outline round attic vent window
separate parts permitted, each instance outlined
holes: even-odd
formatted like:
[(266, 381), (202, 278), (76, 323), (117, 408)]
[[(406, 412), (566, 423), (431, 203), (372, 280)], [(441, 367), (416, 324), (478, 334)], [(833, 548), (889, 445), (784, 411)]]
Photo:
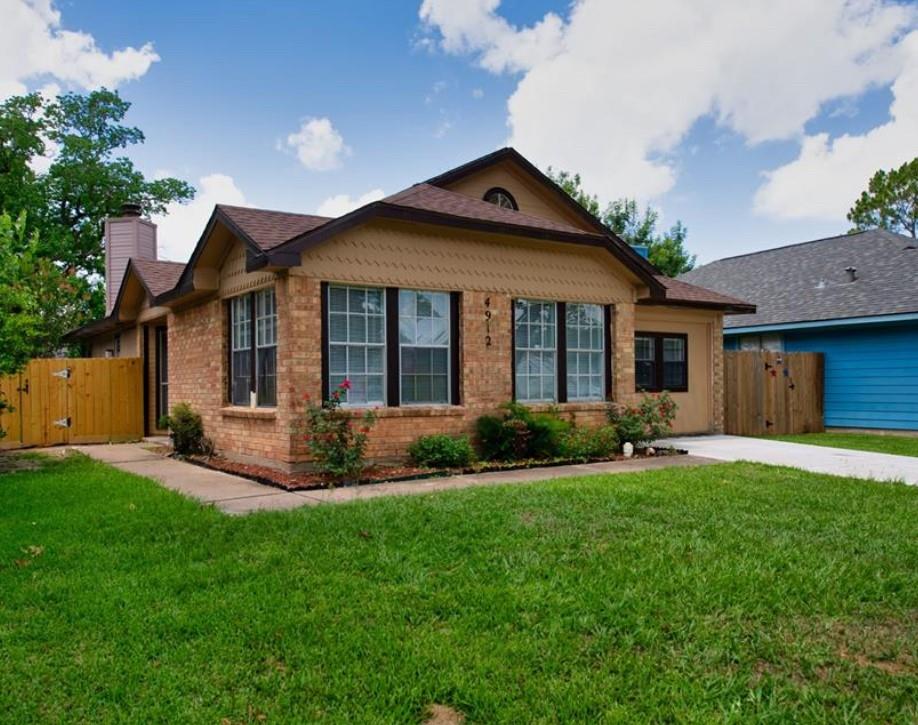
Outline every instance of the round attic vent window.
[(496, 205), (502, 208), (513, 210), (518, 210), (518, 206), (513, 196), (503, 188), (495, 187), (487, 191), (483, 198), (485, 201)]

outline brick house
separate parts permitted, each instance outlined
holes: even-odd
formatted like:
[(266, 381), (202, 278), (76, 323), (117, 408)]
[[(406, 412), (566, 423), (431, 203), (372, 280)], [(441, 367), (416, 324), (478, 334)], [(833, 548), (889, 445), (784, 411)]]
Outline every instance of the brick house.
[(145, 404), (148, 433), (155, 433), (158, 417), (177, 401), (186, 401), (202, 415), (206, 432), (225, 455), (291, 469), (308, 461), (303, 445), (290, 433), (308, 395), (317, 401), (347, 377), (349, 407), (376, 407), (379, 419), (370, 436), (370, 457), (400, 457), (418, 435), (435, 432), (469, 433), (477, 417), (512, 398), (536, 408), (553, 405), (582, 425), (602, 421), (609, 401), (630, 402), (643, 390), (670, 390), (679, 406), (677, 433), (713, 432), (722, 429), (722, 329), (724, 313), (752, 312), (755, 308), (739, 300), (660, 275), (648, 261), (616, 237), (515, 150), (502, 149), (337, 218), (217, 205), (187, 265), (156, 260), (155, 228), (134, 209), (106, 223), (109, 315), (70, 334), (92, 354), (142, 356), (147, 376)]

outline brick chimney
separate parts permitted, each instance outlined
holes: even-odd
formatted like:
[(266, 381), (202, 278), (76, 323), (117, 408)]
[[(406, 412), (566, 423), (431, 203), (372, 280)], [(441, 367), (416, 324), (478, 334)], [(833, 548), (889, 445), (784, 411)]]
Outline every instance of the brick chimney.
[(106, 255), (106, 314), (110, 313), (118, 294), (129, 259), (133, 257), (143, 259), (156, 260), (157, 254), (156, 225), (141, 217), (141, 205), (132, 203), (122, 204), (121, 216), (106, 219), (104, 225), (104, 236)]

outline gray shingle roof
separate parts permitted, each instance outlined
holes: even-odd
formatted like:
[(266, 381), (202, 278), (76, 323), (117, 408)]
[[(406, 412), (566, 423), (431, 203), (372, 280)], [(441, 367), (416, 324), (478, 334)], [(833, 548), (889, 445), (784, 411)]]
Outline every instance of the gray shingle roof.
[[(755, 303), (757, 314), (725, 317), (725, 327), (740, 327), (918, 312), (918, 245), (912, 238), (880, 230), (869, 231), (812, 241), (715, 261), (682, 275), (678, 279)], [(848, 267), (855, 267), (857, 279), (851, 282), (846, 271)]]

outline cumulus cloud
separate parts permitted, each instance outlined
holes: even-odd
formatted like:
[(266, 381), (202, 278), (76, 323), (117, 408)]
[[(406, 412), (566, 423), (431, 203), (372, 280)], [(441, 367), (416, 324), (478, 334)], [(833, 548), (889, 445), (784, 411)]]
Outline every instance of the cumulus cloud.
[(766, 173), (766, 180), (755, 195), (755, 211), (760, 214), (785, 219), (814, 218), (832, 220), (843, 219), (876, 170), (896, 167), (913, 158), (918, 150), (918, 32), (913, 32), (903, 43), (906, 59), (904, 70), (892, 85), (893, 101), (890, 108), (890, 120), (860, 135), (845, 135), (832, 139), (824, 132), (803, 137), (799, 156), (789, 163)]
[(200, 178), (194, 200), (186, 204), (175, 203), (168, 205), (166, 214), (151, 218), (158, 226), (157, 236), (159, 252), (159, 258), (183, 262), (188, 260), (208, 221), (215, 205), (219, 203), (238, 206), (249, 206), (242, 191), (238, 187), (232, 177), (221, 173), (214, 173)]
[(349, 194), (340, 194), (325, 199), (319, 206), (316, 213), (321, 216), (336, 217), (341, 216), (365, 205), (383, 198), (386, 195), (382, 189), (377, 188), (369, 191), (356, 198), (352, 198)]
[(278, 145), (279, 149), (293, 152), (305, 168), (314, 171), (325, 171), (337, 168), (341, 165), (342, 159), (351, 154), (351, 149), (346, 145), (342, 136), (334, 127), (329, 118), (308, 118), (303, 121), (298, 131), (288, 135), (285, 141)]
[(66, 30), (62, 27), (61, 14), (54, 6), (52, 0), (0, 0), (0, 98), (27, 92), (34, 83), (51, 79), (65, 87), (91, 90), (105, 86), (111, 88), (144, 75), (159, 57), (150, 42), (138, 48), (128, 47), (107, 53), (98, 47), (92, 35), (81, 31)]
[(722, 128), (738, 133), (750, 143), (801, 138), (805, 125), (829, 101), (857, 96), (869, 88), (893, 82), (903, 71), (906, 55), (901, 40), (918, 19), (915, 6), (876, 0), (724, 0), (657, 0), (641, 3), (613, 3), (602, 0), (576, 0), (565, 20), (550, 12), (530, 27), (515, 27), (498, 14), (499, 0), (456, 3), (445, 0), (423, 0), (418, 13), (428, 32), (445, 52), (467, 55), (492, 73), (516, 73), (519, 81), (508, 102), (509, 142), (541, 165), (581, 172), (586, 187), (607, 198), (629, 194), (648, 201), (673, 187), (679, 170), (674, 154), (695, 122), (712, 116)]

